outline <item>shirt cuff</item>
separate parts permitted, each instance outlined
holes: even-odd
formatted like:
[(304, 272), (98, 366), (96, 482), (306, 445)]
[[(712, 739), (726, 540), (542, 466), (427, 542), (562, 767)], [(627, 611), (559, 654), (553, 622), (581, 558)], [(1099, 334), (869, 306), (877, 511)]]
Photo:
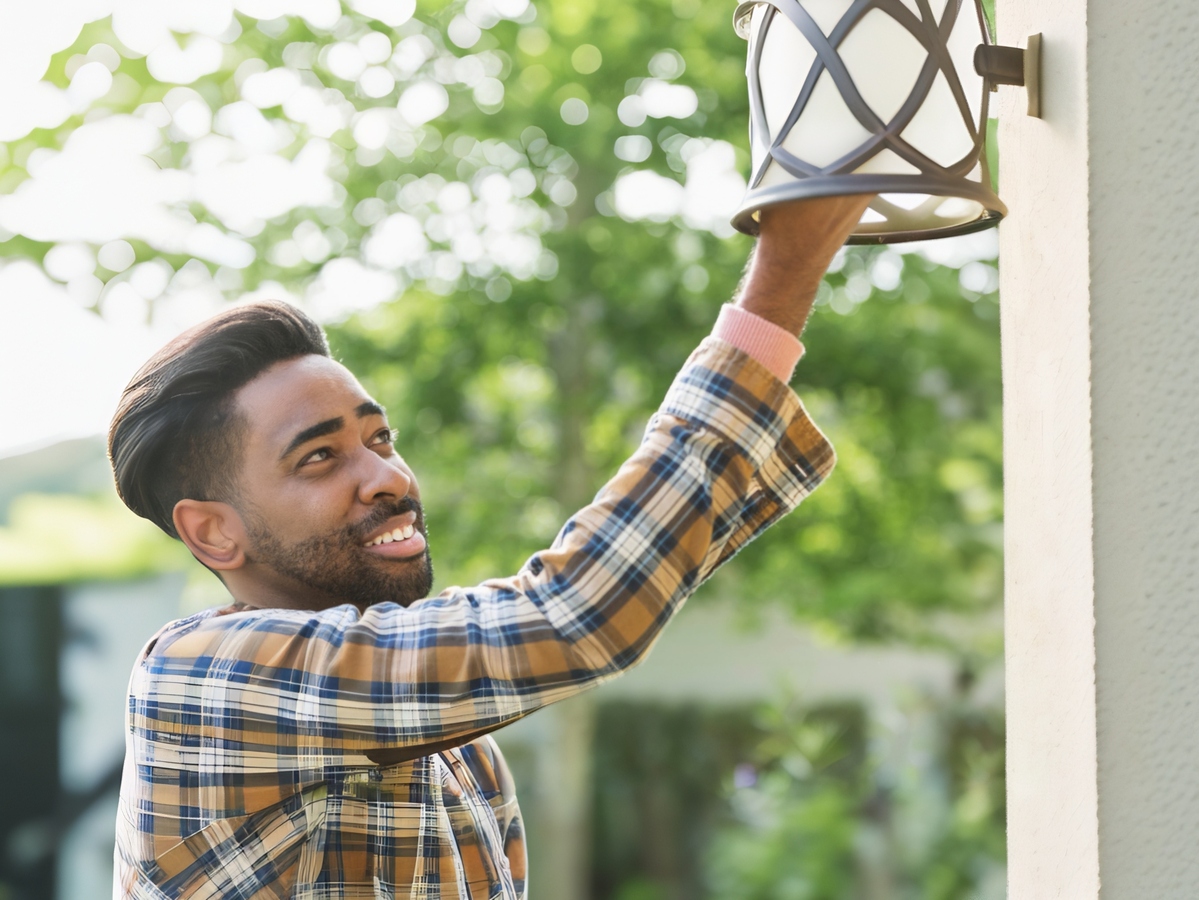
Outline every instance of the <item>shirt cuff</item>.
[(732, 345), (753, 358), (785, 384), (790, 381), (796, 365), (804, 352), (803, 344), (793, 334), (759, 316), (733, 304), (724, 304), (712, 332), (712, 336)]

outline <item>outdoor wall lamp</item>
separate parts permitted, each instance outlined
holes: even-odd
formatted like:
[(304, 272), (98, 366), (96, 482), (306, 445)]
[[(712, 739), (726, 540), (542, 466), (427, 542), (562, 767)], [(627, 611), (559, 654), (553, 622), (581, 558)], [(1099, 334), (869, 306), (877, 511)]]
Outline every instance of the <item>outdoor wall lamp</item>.
[(1029, 115), (1039, 116), (1040, 34), (1029, 38), (1027, 49), (993, 46), (980, 0), (745, 0), (733, 15), (737, 34), (747, 39), (752, 169), (750, 185), (732, 224), (744, 233), (757, 234), (759, 211), (766, 206), (798, 199), (866, 193), (877, 194), (849, 243), (883, 243), (963, 234), (995, 225), (1008, 211), (993, 189), (986, 154), (988, 94), (1001, 84), (1025, 85), (1029, 91)]

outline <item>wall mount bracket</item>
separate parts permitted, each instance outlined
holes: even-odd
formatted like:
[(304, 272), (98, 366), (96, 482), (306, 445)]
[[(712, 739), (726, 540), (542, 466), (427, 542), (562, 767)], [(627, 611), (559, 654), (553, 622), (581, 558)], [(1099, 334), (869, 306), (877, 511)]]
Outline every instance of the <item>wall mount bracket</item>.
[(1029, 35), (1026, 48), (982, 44), (975, 50), (974, 63), (976, 72), (986, 80), (993, 91), (1000, 85), (1022, 86), (1026, 88), (1028, 99), (1028, 115), (1041, 118), (1041, 76), (1042, 34)]

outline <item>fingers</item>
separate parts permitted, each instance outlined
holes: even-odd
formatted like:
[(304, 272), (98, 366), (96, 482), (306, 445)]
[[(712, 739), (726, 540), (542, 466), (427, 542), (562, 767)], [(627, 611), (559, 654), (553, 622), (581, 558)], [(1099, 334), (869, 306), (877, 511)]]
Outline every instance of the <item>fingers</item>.
[(851, 235), (875, 195), (864, 194), (799, 200), (764, 208), (760, 215), (761, 234), (764, 238), (769, 235), (804, 234), (806, 240), (811, 241), (815, 232), (838, 247)]

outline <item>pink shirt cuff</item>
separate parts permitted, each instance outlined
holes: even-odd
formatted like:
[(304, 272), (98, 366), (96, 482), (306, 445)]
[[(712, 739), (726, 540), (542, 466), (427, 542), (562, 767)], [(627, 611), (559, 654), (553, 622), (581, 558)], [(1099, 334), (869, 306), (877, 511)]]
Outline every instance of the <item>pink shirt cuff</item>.
[(713, 336), (736, 347), (755, 359), (774, 375), (785, 383), (790, 381), (796, 365), (804, 352), (803, 344), (790, 332), (740, 307), (730, 304), (724, 304), (712, 332)]

